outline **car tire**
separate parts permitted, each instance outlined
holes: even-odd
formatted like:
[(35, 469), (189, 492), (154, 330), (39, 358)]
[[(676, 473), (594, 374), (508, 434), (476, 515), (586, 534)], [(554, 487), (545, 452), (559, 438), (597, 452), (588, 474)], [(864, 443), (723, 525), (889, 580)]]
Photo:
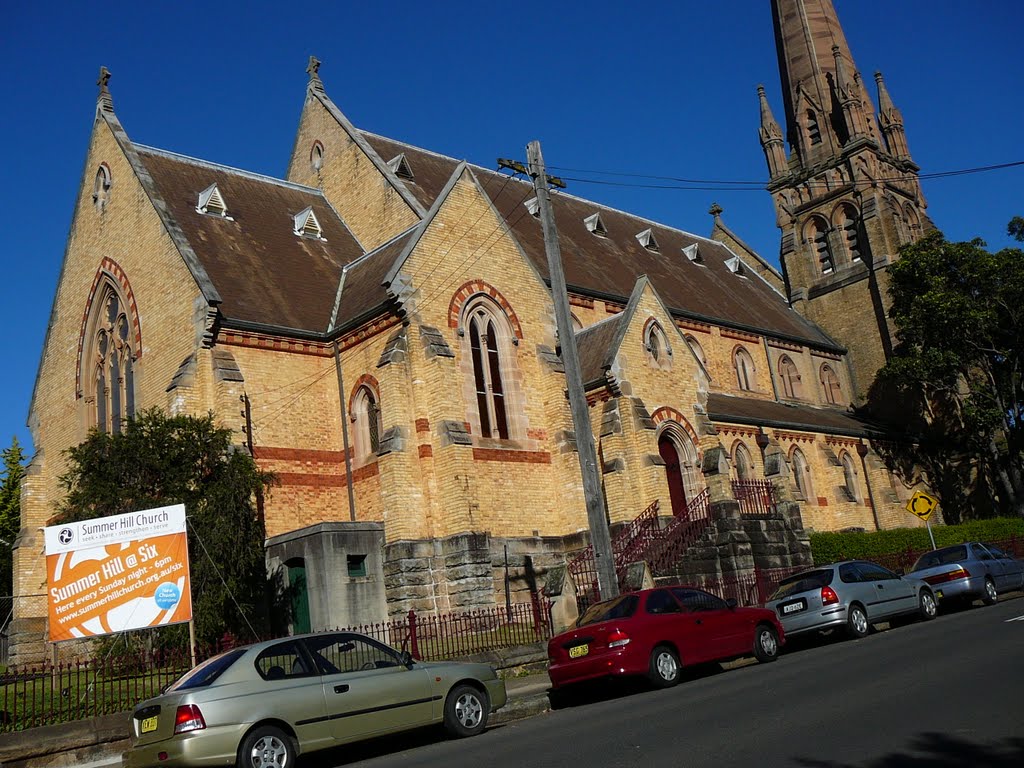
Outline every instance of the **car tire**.
[(489, 699), (486, 693), (468, 684), (460, 684), (451, 689), (445, 701), (444, 710), (444, 727), (448, 734), (457, 738), (464, 738), (479, 734), (485, 729), (490, 709)]
[(923, 621), (928, 621), (933, 619), (937, 616), (938, 610), (937, 603), (933, 594), (929, 589), (922, 589), (919, 596), (919, 605), (918, 612), (919, 618)]
[(650, 656), (648, 678), (655, 687), (666, 688), (676, 685), (679, 681), (681, 669), (678, 656), (673, 649), (666, 645), (660, 645), (654, 648)]
[(262, 726), (251, 731), (242, 742), (238, 753), (237, 768), (292, 768), (297, 758), (297, 748), (293, 738), (276, 727), (270, 726)]
[(780, 646), (777, 632), (770, 624), (760, 624), (755, 628), (754, 647), (754, 655), (758, 662), (767, 663), (777, 660), (780, 650)]
[(986, 605), (994, 605), (998, 600), (998, 593), (994, 583), (991, 578), (986, 577), (982, 597), (982, 602)]
[(847, 630), (848, 635), (854, 639), (860, 639), (869, 635), (870, 627), (865, 610), (859, 603), (852, 603), (848, 609)]

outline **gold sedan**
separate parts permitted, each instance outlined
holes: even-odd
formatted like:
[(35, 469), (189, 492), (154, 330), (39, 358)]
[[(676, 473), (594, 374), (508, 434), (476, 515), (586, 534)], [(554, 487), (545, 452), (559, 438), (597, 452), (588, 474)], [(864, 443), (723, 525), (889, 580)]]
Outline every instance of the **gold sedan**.
[(289, 768), (299, 754), (437, 723), (455, 737), (473, 736), (484, 731), (489, 714), (506, 704), (506, 687), (493, 668), (484, 664), (414, 661), (407, 652), (400, 652), (365, 635), (347, 632), (327, 632), (269, 641), (227, 651), (199, 665), (169, 687), (164, 694), (136, 705), (131, 721), (131, 748), (122, 756), (125, 768), (156, 766), (238, 766), (242, 768)]

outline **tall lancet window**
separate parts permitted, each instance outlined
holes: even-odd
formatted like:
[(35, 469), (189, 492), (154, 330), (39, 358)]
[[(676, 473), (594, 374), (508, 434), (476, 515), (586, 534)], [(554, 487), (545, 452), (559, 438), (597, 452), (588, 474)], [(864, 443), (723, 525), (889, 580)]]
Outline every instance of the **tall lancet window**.
[(131, 340), (131, 324), (121, 298), (112, 286), (108, 285), (101, 294), (100, 310), (95, 322), (92, 339), (92, 356), (93, 364), (90, 385), (91, 393), (95, 403), (95, 426), (100, 430), (112, 433), (120, 433), (128, 420), (135, 414), (135, 392), (134, 369), (135, 360)]
[(811, 244), (818, 261), (820, 273), (824, 275), (831, 274), (835, 268), (835, 263), (829, 240), (829, 225), (824, 219), (816, 216), (810, 219), (805, 230), (805, 240)]
[(474, 383), (479, 419), (481, 437), (509, 439), (509, 432), (505, 386), (503, 378), (503, 347), (508, 343), (510, 331), (504, 317), (498, 317), (487, 302), (480, 302), (470, 308), (467, 319)]

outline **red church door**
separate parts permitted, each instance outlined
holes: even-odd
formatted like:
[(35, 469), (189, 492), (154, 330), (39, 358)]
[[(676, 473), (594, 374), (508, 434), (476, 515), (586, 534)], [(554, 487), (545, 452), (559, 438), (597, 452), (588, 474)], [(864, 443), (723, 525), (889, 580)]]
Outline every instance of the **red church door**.
[(663, 433), (659, 440), (659, 454), (665, 462), (666, 473), (673, 516), (680, 516), (685, 514), (687, 510), (687, 502), (684, 483), (680, 465), (679, 453), (669, 434)]

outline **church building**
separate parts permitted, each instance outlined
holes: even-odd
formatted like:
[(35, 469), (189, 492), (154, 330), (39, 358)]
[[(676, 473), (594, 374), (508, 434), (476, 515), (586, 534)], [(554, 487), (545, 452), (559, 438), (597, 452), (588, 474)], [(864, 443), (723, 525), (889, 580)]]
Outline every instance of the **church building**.
[[(543, 572), (586, 548), (588, 523), (533, 182), (359, 129), (331, 98), (313, 58), (286, 178), (272, 178), (138, 143), (117, 114), (104, 69), (90, 143), (30, 408), (29, 422), (37, 452), (24, 483), (21, 534), (16, 552), (16, 632), (25, 640), (45, 633), (45, 578), (41, 531), (57, 510), (67, 449), (96, 428), (117, 433), (134, 413), (156, 405), (170, 414), (213, 414), (278, 482), (264, 500), (268, 564), (308, 589), (308, 610), (295, 620), (295, 630), (381, 620), (410, 610), (439, 612), (503, 603), (502, 556), (512, 555), (517, 600), (543, 586)], [(877, 115), (829, 0), (773, 0), (786, 130), (774, 120), (762, 87), (760, 135), (782, 236), (781, 272), (745, 245), (714, 206), (710, 238), (561, 192), (551, 196), (601, 472), (607, 518), (615, 536), (652, 508), (659, 520), (688, 519), (711, 503), (740, 502), (767, 477), (799, 513), (784, 524), (760, 526), (807, 539), (802, 530), (877, 529), (909, 525), (903, 506), (909, 492), (887, 471), (872, 446), (886, 435), (851, 413), (892, 345), (886, 310), (886, 265), (929, 224), (900, 116), (877, 74)], [(800, 564), (803, 549), (760, 547), (752, 533), (755, 565)]]

